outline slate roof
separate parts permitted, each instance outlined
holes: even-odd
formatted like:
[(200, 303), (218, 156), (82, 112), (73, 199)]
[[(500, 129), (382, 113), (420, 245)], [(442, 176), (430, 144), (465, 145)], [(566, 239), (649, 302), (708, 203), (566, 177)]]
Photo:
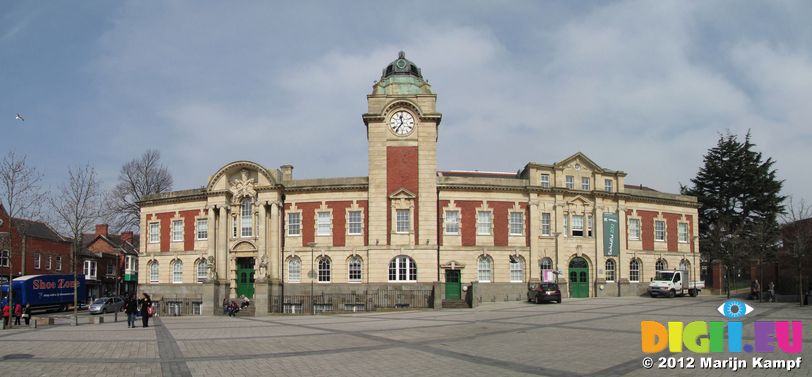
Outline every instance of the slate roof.
[(42, 222), (16, 218), (14, 218), (13, 223), (19, 233), (32, 237), (59, 242), (68, 242), (70, 240), (60, 235), (46, 223)]

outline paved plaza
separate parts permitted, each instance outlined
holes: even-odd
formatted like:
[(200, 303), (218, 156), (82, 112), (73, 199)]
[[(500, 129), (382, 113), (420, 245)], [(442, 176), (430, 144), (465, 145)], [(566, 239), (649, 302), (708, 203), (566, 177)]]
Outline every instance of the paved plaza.
[[(812, 350), (812, 308), (783, 303), (748, 303), (756, 309), (744, 322), (744, 342), (753, 341), (753, 327), (747, 324), (757, 320), (802, 320), (804, 325), (804, 349), (801, 367), (794, 370), (717, 370), (696, 368), (667, 370), (642, 368), (644, 356), (680, 356), (751, 359), (754, 354), (642, 354), (640, 348), (640, 321), (645, 320), (670, 321), (725, 320), (716, 310), (724, 299), (706, 296), (697, 298), (652, 299), (645, 297), (565, 300), (563, 304), (536, 305), (520, 302), (483, 304), (474, 310), (415, 311), (312, 316), (226, 317), (156, 317), (149, 328), (128, 329), (126, 322), (74, 325), (60, 324), (36, 329), (16, 328), (0, 332), (0, 376), (298, 376), (515, 376), (532, 375), (555, 376), (656, 376), (667, 375), (812, 376)], [(777, 353), (762, 355), (773, 359), (794, 359), (797, 355)]]

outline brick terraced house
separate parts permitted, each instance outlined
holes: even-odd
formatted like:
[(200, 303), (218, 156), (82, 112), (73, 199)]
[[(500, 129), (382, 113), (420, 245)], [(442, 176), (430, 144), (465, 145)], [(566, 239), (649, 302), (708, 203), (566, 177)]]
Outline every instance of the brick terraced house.
[[(642, 186), (625, 185), (625, 172), (606, 169), (579, 152), (552, 164), (528, 163), (517, 173), (437, 170), (436, 151), (442, 115), (435, 107), (436, 96), (419, 68), (402, 54), (385, 69), (367, 97), (369, 111), (362, 115), (368, 138), (368, 176), (295, 180), (290, 164), (272, 170), (252, 161), (236, 161), (217, 169), (203, 188), (154, 195), (142, 201), (139, 289), (155, 294), (179, 311), (192, 304), (192, 312), (217, 313), (224, 298), (249, 297), (255, 304), (255, 313), (331, 310), (373, 310), (377, 307), (430, 307), (462, 301), (470, 305), (485, 301), (524, 300), (528, 282), (558, 281), (565, 297), (593, 297), (643, 294), (656, 269), (686, 268), (697, 277), (697, 200), (693, 197), (658, 192)], [(414, 292), (429, 292), (416, 300)]]

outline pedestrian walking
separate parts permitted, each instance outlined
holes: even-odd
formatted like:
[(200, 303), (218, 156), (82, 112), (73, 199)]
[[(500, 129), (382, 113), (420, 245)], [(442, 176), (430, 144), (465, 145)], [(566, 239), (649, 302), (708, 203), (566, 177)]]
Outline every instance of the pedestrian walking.
[(15, 322), (14, 320), (14, 325), (21, 325), (22, 309), (23, 309), (21, 304), (17, 303), (15, 306), (14, 312)]
[(125, 304), (125, 313), (127, 314), (128, 328), (135, 328), (136, 316), (138, 309), (138, 302), (134, 295), (130, 295)]
[(8, 328), (10, 324), (10, 319), (11, 309), (8, 303), (6, 303), (3, 307), (3, 318), (4, 328)]
[(774, 302), (776, 301), (775, 292), (775, 286), (774, 282), (771, 281), (769, 284), (768, 288), (769, 294), (768, 302)]
[(144, 328), (148, 327), (149, 320), (150, 314), (154, 309), (152, 309), (152, 303), (150, 295), (144, 292), (143, 297), (140, 301), (140, 311), (142, 319), (142, 324)]
[(28, 302), (23, 309), (23, 314), (22, 316), (24, 320), (26, 326), (30, 326), (31, 314), (31, 306)]

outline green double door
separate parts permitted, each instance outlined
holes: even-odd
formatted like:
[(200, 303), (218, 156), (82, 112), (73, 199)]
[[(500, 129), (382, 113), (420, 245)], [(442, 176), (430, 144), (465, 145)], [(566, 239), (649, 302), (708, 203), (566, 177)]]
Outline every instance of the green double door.
[(236, 262), (237, 266), (236, 274), (237, 280), (237, 285), (236, 290), (237, 296), (244, 296), (253, 300), (254, 294), (254, 276), (255, 272), (254, 268), (255, 258), (238, 258)]
[(568, 271), (569, 273), (569, 287), (570, 297), (575, 298), (584, 298), (589, 297), (589, 271), (588, 264), (584, 258), (576, 257), (570, 262)]
[(445, 292), (446, 300), (457, 300), (461, 299), (461, 293), (460, 270), (446, 270), (446, 277)]

